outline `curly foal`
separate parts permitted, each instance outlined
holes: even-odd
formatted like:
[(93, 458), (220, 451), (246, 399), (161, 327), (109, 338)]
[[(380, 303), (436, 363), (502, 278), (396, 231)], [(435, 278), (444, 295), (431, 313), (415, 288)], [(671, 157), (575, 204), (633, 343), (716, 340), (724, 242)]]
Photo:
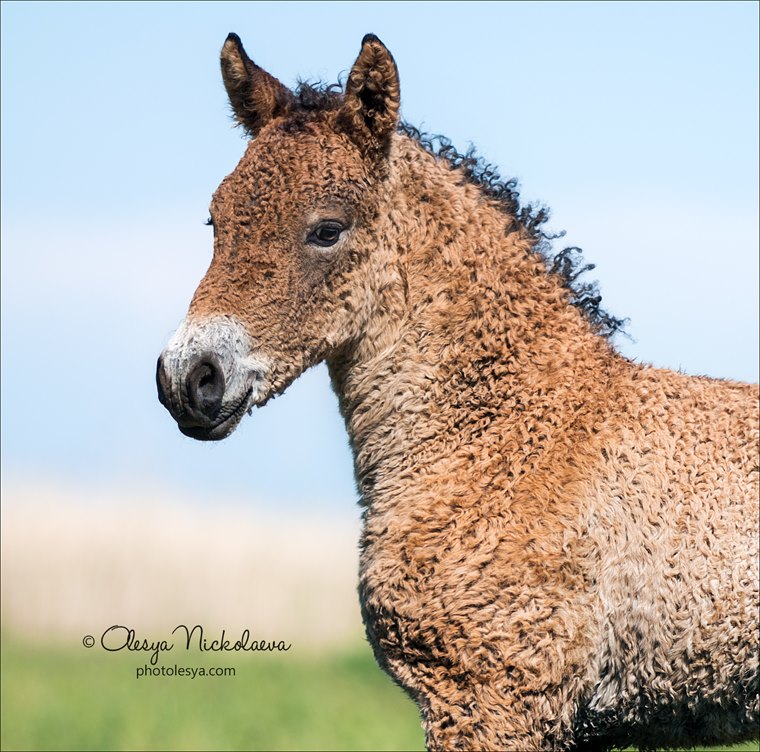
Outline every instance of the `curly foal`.
[(251, 137), (245, 156), (214, 194), (210, 212), (215, 231), (214, 258), (193, 299), (186, 319), (158, 361), (159, 396), (186, 434), (199, 439), (224, 439), (246, 411), (280, 392), (309, 366), (326, 360), (350, 438), (364, 513), (359, 589), (366, 630), (379, 664), (418, 702), (430, 750), (536, 750), (603, 749), (629, 743), (651, 748), (741, 741), (758, 734), (758, 394), (756, 386), (684, 375), (628, 362), (603, 336), (621, 323), (601, 312), (593, 288), (575, 283), (577, 259), (566, 253), (547, 265), (540, 213), (519, 206), (513, 184), (445, 145), (439, 152), (399, 119), (399, 80), (393, 57), (375, 36), (366, 36), (343, 92), (302, 86), (294, 93), (251, 61), (233, 34), (222, 49), (222, 74), (235, 116)]

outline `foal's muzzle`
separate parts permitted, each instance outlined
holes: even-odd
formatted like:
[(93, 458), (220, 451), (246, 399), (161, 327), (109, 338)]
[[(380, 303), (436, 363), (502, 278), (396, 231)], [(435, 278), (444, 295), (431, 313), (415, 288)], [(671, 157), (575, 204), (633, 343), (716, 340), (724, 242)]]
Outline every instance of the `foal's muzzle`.
[(203, 440), (216, 440), (224, 438), (232, 432), (246, 411), (266, 398), (270, 361), (261, 355), (252, 352), (250, 340), (242, 324), (232, 317), (220, 317), (185, 319), (157, 361), (156, 380), (159, 400), (175, 419), (182, 433), (193, 438)]

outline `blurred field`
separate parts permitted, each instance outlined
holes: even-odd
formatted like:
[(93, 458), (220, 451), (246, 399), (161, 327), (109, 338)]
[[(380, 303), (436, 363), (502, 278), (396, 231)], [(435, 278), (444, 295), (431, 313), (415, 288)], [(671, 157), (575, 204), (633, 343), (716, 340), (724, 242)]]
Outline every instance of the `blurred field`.
[(4, 629), (49, 643), (99, 633), (112, 624), (126, 624), (143, 633), (163, 633), (182, 622), (236, 631), (249, 627), (266, 639), (285, 639), (301, 647), (326, 648), (358, 642), (363, 636), (357, 593), (359, 518), (358, 509), (347, 509), (342, 516), (319, 509), (300, 513), (267, 509), (249, 501), (187, 499), (155, 489), (89, 489), (4, 484), (2, 511), (2, 621)]
[[(424, 743), (416, 706), (379, 669), (364, 638), (356, 591), (358, 560), (358, 509), (347, 510), (344, 516), (277, 514), (248, 503), (201, 503), (152, 489), (88, 490), (20, 484), (3, 487), (2, 526), (2, 749), (52, 750), (423, 749)], [(136, 677), (136, 670), (150, 661), (146, 653), (106, 652), (98, 645), (88, 651), (81, 643), (85, 635), (99, 636), (112, 624), (130, 625), (142, 638), (165, 639), (180, 624), (201, 624), (212, 639), (222, 627), (234, 640), (247, 627), (256, 639), (285, 641), (293, 647), (284, 653), (200, 653), (197, 649), (163, 654), (159, 666), (234, 666), (235, 677)]]
[[(211, 504), (172, 496), (156, 489), (86, 490), (17, 483), (3, 488), (2, 525), (2, 750), (50, 750), (423, 749), (424, 742), (416, 707), (377, 667), (363, 635), (356, 590), (358, 563), (358, 509), (348, 510), (345, 516), (265, 512), (250, 501)], [(164, 639), (180, 624), (201, 624), (211, 639), (223, 628), (234, 639), (247, 627), (256, 639), (285, 641), (293, 647), (284, 653), (200, 653), (197, 649), (163, 654), (159, 666), (234, 666), (235, 677), (136, 677), (136, 670), (150, 661), (146, 653), (106, 652), (98, 645), (88, 650), (81, 644), (85, 635), (99, 636), (113, 623), (133, 627), (141, 638)]]

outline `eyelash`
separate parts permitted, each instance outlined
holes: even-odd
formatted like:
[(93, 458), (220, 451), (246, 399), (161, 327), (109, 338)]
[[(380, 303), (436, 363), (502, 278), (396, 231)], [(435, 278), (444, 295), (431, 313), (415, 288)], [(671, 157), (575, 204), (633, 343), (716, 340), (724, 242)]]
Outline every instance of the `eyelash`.
[(207, 226), (213, 226), (213, 221), (210, 216), (209, 216), (204, 223)]

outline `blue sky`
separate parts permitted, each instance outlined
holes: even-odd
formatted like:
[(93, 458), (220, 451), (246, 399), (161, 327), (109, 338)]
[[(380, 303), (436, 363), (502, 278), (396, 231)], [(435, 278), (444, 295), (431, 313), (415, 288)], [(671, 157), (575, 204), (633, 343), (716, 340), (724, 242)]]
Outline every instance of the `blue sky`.
[(212, 231), (203, 225), (211, 192), (242, 156), (244, 140), (231, 126), (218, 67), (218, 52), (228, 32), (238, 32), (251, 56), (288, 85), (300, 78), (333, 80), (352, 65), (363, 35), (372, 30), (388, 45), (400, 66), (403, 117), (464, 147), (471, 142), (506, 175), (519, 177), (524, 196), (553, 207), (552, 229), (568, 231), (564, 243), (583, 246), (610, 311), (629, 318), (633, 341), (619, 340), (620, 349), (632, 358), (694, 373), (756, 381), (758, 374), (758, 4), (754, 3), (223, 3), (2, 3), (2, 396), (3, 470), (7, 477), (87, 484), (159, 484), (210, 499), (231, 493), (274, 505), (349, 508), (355, 497), (347, 442), (324, 368), (309, 373), (220, 444), (201, 444), (182, 437), (155, 397), (154, 361), (180, 319), (211, 257)]

